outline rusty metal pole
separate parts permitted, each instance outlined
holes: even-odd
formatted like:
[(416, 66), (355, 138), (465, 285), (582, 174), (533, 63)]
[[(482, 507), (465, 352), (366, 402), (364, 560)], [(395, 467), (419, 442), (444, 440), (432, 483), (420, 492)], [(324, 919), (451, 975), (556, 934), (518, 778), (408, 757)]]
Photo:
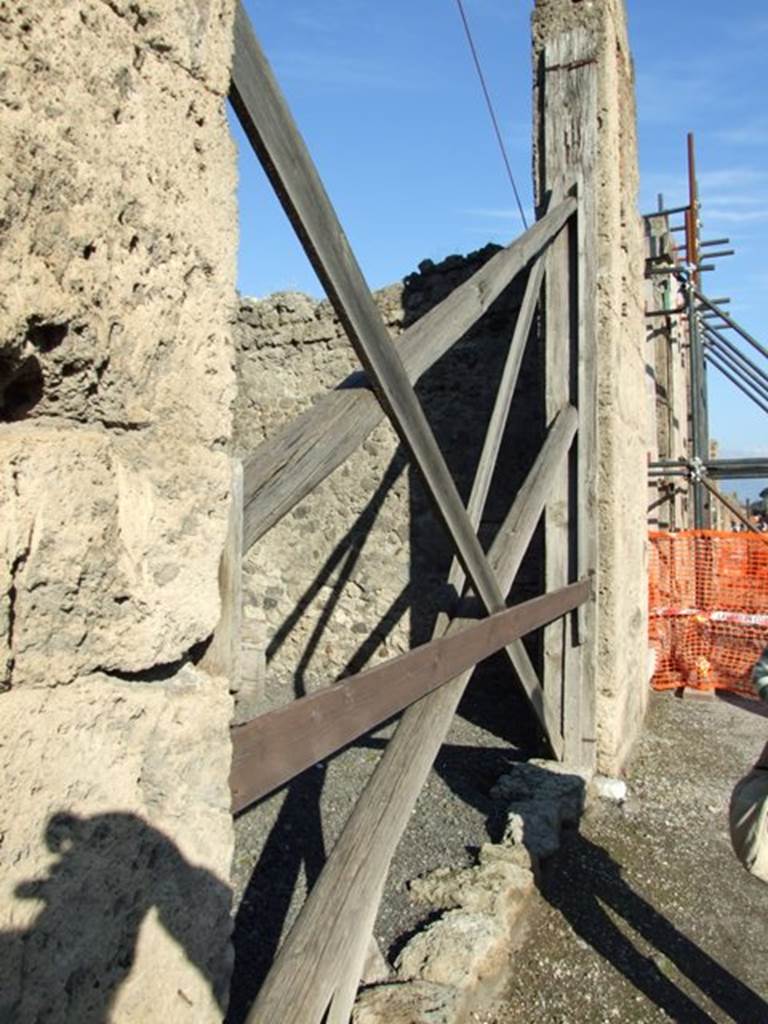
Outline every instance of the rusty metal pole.
[(689, 201), (689, 205), (687, 218), (689, 229), (687, 233), (687, 258), (689, 265), (694, 268), (693, 273), (693, 285), (698, 288), (700, 275), (698, 270), (699, 254), (700, 247), (699, 242), (699, 212), (698, 189), (696, 174), (695, 151), (695, 142), (693, 133), (688, 133), (687, 138)]
[(693, 133), (687, 134), (689, 205), (686, 217), (686, 229), (687, 258), (690, 276), (687, 283), (690, 377), (691, 446), (692, 462), (696, 468), (692, 480), (694, 515), (694, 528), (709, 528), (711, 499), (707, 490), (701, 483), (700, 473), (705, 469), (710, 457), (707, 400), (706, 372), (702, 341), (699, 329), (696, 293), (699, 281), (699, 205), (695, 158), (695, 143)]

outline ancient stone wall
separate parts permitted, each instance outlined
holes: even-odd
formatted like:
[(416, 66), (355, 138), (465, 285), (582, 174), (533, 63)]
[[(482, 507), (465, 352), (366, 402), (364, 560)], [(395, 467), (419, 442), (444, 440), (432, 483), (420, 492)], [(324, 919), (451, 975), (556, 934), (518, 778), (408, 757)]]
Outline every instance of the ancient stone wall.
[[(647, 701), (646, 462), (652, 432), (647, 410), (645, 379), (646, 366), (643, 321), (643, 237), (637, 209), (638, 177), (634, 81), (623, 0), (537, 0), (533, 18), (534, 66), (540, 69), (546, 46), (564, 34), (584, 29), (589, 39), (589, 63), (595, 65), (597, 100), (595, 165), (583, 187), (594, 190), (595, 234), (586, 244), (594, 246), (597, 262), (592, 314), (596, 323), (597, 394), (597, 612), (596, 713), (598, 762), (604, 771), (618, 771), (640, 730)], [(582, 139), (584, 126), (576, 123), (562, 130)]]
[[(445, 588), (451, 550), (414, 473), (409, 469), (393, 429), (385, 421), (348, 460), (255, 545), (244, 560), (244, 674), (239, 713), (244, 718), (428, 640), (438, 611), (448, 609), (453, 596)], [(243, 299), (238, 320), (238, 398), (236, 406), (237, 449), (246, 456), (266, 437), (357, 367), (356, 357), (329, 304), (286, 292), (261, 301)], [(422, 378), (417, 389), (439, 443), (464, 497), (468, 494), (525, 281), (517, 280), (500, 298), (483, 320)], [(538, 406), (542, 396), (537, 347), (532, 342), (523, 367), (497, 475), (480, 533), (492, 537), (537, 451), (543, 425)], [(490, 246), (465, 258), (454, 256), (435, 266), (427, 260), (415, 274), (375, 295), (389, 329), (396, 335), (482, 265), (495, 250)], [(530, 558), (517, 592), (539, 592), (537, 558)]]
[(18, 1021), (220, 1021), (230, 972), (228, 869), (233, 835), (227, 785), (231, 704), (228, 680), (207, 674), (200, 659), (219, 619), (218, 574), (228, 515), (233, 357), (229, 320), (233, 308), (236, 235), (233, 150), (224, 115), (232, 34), (233, 0), (54, 0), (0, 5), (0, 651), (0, 749), (4, 794), (0, 816), (0, 1019)]
[[(223, 1018), (231, 959), (228, 875), (232, 844), (228, 783), (232, 680), (213, 674), (205, 655), (221, 611), (218, 579), (229, 515), (235, 384), (233, 340), (235, 225), (234, 157), (225, 117), (234, 0), (53, 0), (0, 6), (0, 508), (0, 750), (5, 791), (0, 829), (0, 1018), (18, 1021), (210, 1022)], [(454, 597), (443, 589), (451, 552), (389, 426), (382, 424), (355, 455), (251, 549), (245, 563), (245, 675), (251, 715), (428, 639), (436, 616)], [(645, 703), (645, 460), (648, 444), (641, 304), (642, 241), (634, 208), (636, 172), (631, 70), (620, 1), (538, 0), (535, 45), (581, 18), (599, 39), (601, 154), (599, 172), (599, 496), (598, 743), (603, 768), (619, 766), (639, 727)], [(237, 454), (244, 453), (354, 368), (355, 359), (327, 304), (287, 294), (266, 302), (242, 301), (238, 327)], [(422, 379), (418, 391), (460, 489), (467, 496), (520, 295), (519, 281), (469, 334)], [(480, 537), (488, 543), (536, 455), (544, 430), (540, 352), (533, 345), (526, 356)], [(388, 324), (396, 334), (487, 259), (485, 251), (431, 265), (377, 296)], [(541, 538), (536, 539), (513, 597), (541, 591)]]
[[(243, 717), (427, 639), (439, 602), (449, 554), (416, 481), (407, 470), (394, 433), (384, 423), (362, 449), (255, 546), (246, 558), (245, 677), (253, 699), (243, 702)], [(594, 184), (599, 215), (594, 244), (598, 254), (596, 309), (597, 332), (598, 498), (597, 744), (600, 763), (605, 770), (619, 769), (641, 725), (647, 698), (646, 467), (655, 432), (647, 402), (648, 356), (643, 324), (644, 241), (636, 205), (637, 180), (633, 80), (621, 2), (586, 4), (541, 1), (533, 21), (537, 54), (552, 35), (586, 25), (595, 41), (599, 84), (599, 152)], [(327, 305), (287, 293), (261, 302), (244, 301), (240, 310), (237, 439), (243, 454), (356, 366), (351, 350)], [(477, 347), (487, 325), (464, 342), (419, 387), (442, 448), (466, 494), (492, 396), (499, 340)], [(460, 278), (428, 266), (423, 273), (378, 295), (388, 326), (395, 332)], [(535, 451), (543, 431), (541, 364), (529, 365), (528, 404), (517, 405), (518, 421), (510, 426), (529, 453)], [(511, 458), (513, 470), (491, 520), (502, 515), (527, 463)], [(528, 562), (530, 584), (541, 568), (541, 548)], [(487, 375), (486, 385), (470, 371), (480, 360)], [(461, 381), (461, 396), (452, 391), (451, 373)]]

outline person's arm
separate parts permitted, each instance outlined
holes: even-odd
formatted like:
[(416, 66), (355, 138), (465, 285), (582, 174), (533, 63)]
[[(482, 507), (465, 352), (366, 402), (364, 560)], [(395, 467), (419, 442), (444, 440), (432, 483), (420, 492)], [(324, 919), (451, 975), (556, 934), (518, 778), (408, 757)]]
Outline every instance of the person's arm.
[[(755, 665), (752, 672), (752, 681), (756, 691), (763, 701), (768, 702), (768, 645)], [(767, 743), (754, 766), (754, 768), (768, 769), (768, 744)]]
[(758, 694), (763, 700), (768, 702), (768, 647), (766, 647), (754, 667), (752, 673), (752, 682)]

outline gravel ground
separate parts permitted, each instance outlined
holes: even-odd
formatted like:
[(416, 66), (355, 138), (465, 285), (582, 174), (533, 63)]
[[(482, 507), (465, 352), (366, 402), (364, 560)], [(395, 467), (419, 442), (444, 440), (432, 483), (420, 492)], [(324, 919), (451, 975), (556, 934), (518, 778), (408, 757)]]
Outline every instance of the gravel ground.
[(646, 730), (628, 773), (629, 798), (623, 808), (601, 803), (588, 814), (579, 831), (566, 834), (560, 853), (547, 865), (530, 919), (526, 944), (515, 957), (505, 998), (493, 1010), (474, 1016), (481, 1024), (546, 1024), (629, 1021), (639, 1024), (672, 1020), (685, 1022), (732, 1021), (757, 1024), (768, 1020), (768, 887), (747, 874), (733, 857), (728, 836), (727, 807), (732, 786), (754, 760), (768, 737), (768, 712), (763, 705), (738, 699), (699, 702), (662, 694), (653, 697)]
[[(233, 877), (237, 910), (234, 943), (237, 957), (227, 1024), (241, 1024), (281, 940), (291, 925), (336, 838), (377, 763), (394, 723), (361, 740), (319, 768), (310, 769), (282, 790), (240, 815), (236, 822), (236, 844)], [(531, 745), (537, 729), (511, 681), (502, 656), (489, 660), (477, 670), (397, 850), (387, 882), (375, 932), (381, 950), (393, 960), (405, 940), (425, 919), (425, 907), (412, 904), (405, 884), (417, 876), (442, 865), (462, 866), (474, 863), (474, 851), (494, 834), (494, 806), (488, 795), (495, 781), (513, 762), (543, 751)]]

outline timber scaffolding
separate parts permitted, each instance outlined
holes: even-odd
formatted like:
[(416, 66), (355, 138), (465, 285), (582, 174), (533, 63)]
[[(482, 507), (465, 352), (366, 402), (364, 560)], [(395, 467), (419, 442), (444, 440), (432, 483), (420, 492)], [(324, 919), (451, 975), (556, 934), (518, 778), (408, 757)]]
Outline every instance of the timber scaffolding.
[[(209, 658), (237, 680), (239, 655), (240, 565), (244, 552), (347, 459), (386, 415), (422, 481), (455, 552), (448, 580), (455, 598), (452, 614), (440, 614), (429, 643), (234, 728), (231, 784), (234, 812), (243, 809), (399, 712), (405, 713), (272, 966), (247, 1019), (285, 1024), (347, 1024), (355, 998), (390, 862), (476, 664), (497, 651), (504, 651), (556, 757), (578, 766), (594, 763), (594, 707), (596, 522), (592, 514), (596, 478), (595, 335), (592, 307), (582, 300), (595, 290), (592, 174), (597, 128), (594, 62), (582, 59), (582, 35), (563, 36), (552, 48), (550, 65), (580, 67), (577, 102), (586, 114), (576, 166), (560, 144), (556, 123), (574, 81), (551, 75), (544, 90), (540, 189), (547, 203), (539, 221), (392, 343), (325, 191), (243, 9), (238, 4), (231, 94), (232, 105), (365, 370), (349, 377), (259, 447), (235, 474), (243, 501), (235, 505), (223, 578), (226, 609)], [(528, 278), (467, 506), (463, 504), (414, 391), (414, 383), (473, 325), (518, 274)], [(543, 334), (547, 436), (487, 553), (477, 535), (528, 338)], [(546, 594), (507, 609), (505, 602), (541, 517), (544, 521)], [(520, 638), (543, 628), (542, 666), (535, 666)]]
[[(759, 478), (768, 476), (768, 458), (717, 459), (712, 456), (709, 432), (709, 414), (707, 366), (713, 366), (759, 409), (768, 415), (768, 350), (723, 309), (730, 301), (728, 297), (708, 298), (701, 288), (701, 275), (716, 269), (715, 260), (733, 255), (735, 250), (721, 247), (730, 244), (730, 238), (702, 239), (694, 136), (689, 132), (687, 140), (688, 182), (689, 199), (686, 205), (666, 208), (663, 195), (658, 195), (658, 211), (644, 215), (645, 223), (663, 217), (669, 237), (682, 233), (685, 239), (681, 245), (672, 245), (670, 253), (652, 253), (648, 263), (647, 276), (663, 275), (678, 282), (683, 301), (675, 306), (669, 287), (665, 297), (665, 308), (648, 310), (645, 315), (652, 319), (682, 317), (685, 323), (688, 341), (688, 394), (690, 434), (689, 451), (679, 457), (654, 460), (649, 463), (650, 482), (669, 483), (668, 497), (674, 501), (675, 480), (683, 478), (689, 482), (693, 498), (693, 525), (697, 530), (711, 526), (711, 498), (716, 499), (749, 530), (756, 531), (756, 527), (742, 510), (721, 493), (715, 482), (719, 479)], [(746, 351), (727, 337), (726, 332), (732, 332), (749, 347)], [(670, 218), (681, 215), (682, 223), (670, 225)]]

